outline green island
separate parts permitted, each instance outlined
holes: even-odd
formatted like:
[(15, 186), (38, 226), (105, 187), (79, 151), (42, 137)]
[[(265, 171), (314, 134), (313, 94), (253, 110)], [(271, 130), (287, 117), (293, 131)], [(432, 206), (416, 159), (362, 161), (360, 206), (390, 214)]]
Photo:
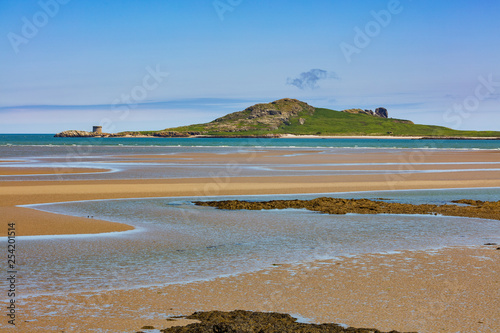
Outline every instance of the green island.
[(481, 138), (500, 139), (500, 131), (476, 131), (456, 130), (441, 126), (415, 124), (409, 120), (389, 118), (386, 108), (378, 108), (374, 111), (356, 108), (339, 111), (322, 108), (316, 108), (296, 99), (285, 98), (269, 103), (257, 104), (249, 107), (242, 111), (234, 112), (206, 123), (171, 128), (155, 131), (129, 131), (117, 133), (104, 133), (99, 129), (92, 132), (73, 130), (66, 131), (56, 134), (56, 137), (136, 137), (140, 136), (159, 137), (233, 137), (237, 138), (250, 137), (279, 138), (289, 135), (304, 136), (340, 136), (407, 137), (423, 139), (443, 138), (448, 139), (464, 139)]

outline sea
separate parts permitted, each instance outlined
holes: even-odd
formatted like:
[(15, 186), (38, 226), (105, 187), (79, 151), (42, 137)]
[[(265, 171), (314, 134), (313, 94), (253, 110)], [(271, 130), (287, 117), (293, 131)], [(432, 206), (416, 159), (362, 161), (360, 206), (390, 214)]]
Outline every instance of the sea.
[(422, 139), (397, 139), (357, 138), (158, 138), (154, 137), (120, 138), (57, 138), (52, 134), (0, 134), (0, 146), (92, 146), (161, 147), (245, 147), (310, 148), (411, 148), (434, 149), (500, 149), (500, 140), (456, 140), (438, 139), (434, 140)]
[[(206, 280), (269, 268), (279, 264), (296, 264), (318, 260), (337, 260), (366, 253), (392, 253), (402, 251), (424, 250), (431, 251), (450, 246), (477, 246), (486, 243), (500, 243), (500, 221), (457, 217), (421, 215), (362, 215), (358, 214), (332, 215), (295, 209), (260, 211), (228, 211), (194, 205), (192, 201), (234, 199), (246, 200), (309, 199), (324, 196), (347, 198), (368, 198), (399, 202), (444, 204), (462, 198), (493, 201), (500, 199), (500, 188), (480, 188), (476, 189), (452, 189), (277, 195), (147, 198), (69, 202), (25, 206), (33, 209), (75, 216), (92, 216), (97, 219), (126, 223), (135, 227), (132, 231), (88, 235), (18, 236), (17, 257), (19, 261), (18, 278), (22, 292), (19, 297), (77, 292), (94, 292), (113, 289), (129, 289)], [(113, 156), (140, 154), (214, 153), (223, 154), (246, 151), (286, 150), (291, 155), (301, 153), (304, 149), (336, 151), (357, 154), (376, 151), (396, 153), (409, 150), (500, 150), (500, 140), (420, 140), (398, 139), (257, 139), (191, 138), (56, 138), (48, 134), (0, 134), (0, 167), (78, 167), (106, 169), (106, 172), (87, 174), (0, 176), (0, 187), (3, 181), (159, 178), (208, 177), (225, 166), (214, 164), (192, 164), (189, 160), (172, 164), (114, 163)], [(273, 165), (242, 165), (238, 176), (262, 176), (318, 174), (342, 174), (342, 170), (299, 171), (278, 169)], [(376, 173), (381, 170), (359, 170), (349, 172)], [(8, 240), (4, 237), (0, 241), (4, 246)]]

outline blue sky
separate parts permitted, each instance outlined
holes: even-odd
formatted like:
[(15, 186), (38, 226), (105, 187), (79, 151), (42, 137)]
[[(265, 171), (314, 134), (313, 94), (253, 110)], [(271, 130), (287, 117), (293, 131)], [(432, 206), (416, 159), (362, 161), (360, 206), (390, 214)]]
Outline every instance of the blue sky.
[(210, 121), (227, 113), (241, 110), (258, 102), (269, 102), (283, 97), (297, 98), (315, 106), (335, 109), (387, 107), (391, 117), (461, 129), (500, 130), (500, 45), (498, 41), (500, 29), (500, 2), (492, 0), (474, 1), (398, 0), (317, 0), (313, 1), (293, 0), (184, 0), (143, 1), (54, 0), (26, 1), (7, 0), (0, 2), (0, 133), (54, 133), (68, 129), (90, 130), (92, 125), (104, 125), (104, 131), (151, 130)]

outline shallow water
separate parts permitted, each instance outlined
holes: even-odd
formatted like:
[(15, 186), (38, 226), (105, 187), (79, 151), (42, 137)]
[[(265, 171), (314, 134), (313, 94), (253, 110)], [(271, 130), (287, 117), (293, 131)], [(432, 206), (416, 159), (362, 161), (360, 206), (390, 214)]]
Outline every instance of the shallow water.
[[(433, 249), (448, 246), (481, 245), (487, 242), (500, 242), (500, 221), (452, 217), (413, 215), (330, 215), (300, 210), (242, 211), (226, 211), (192, 205), (191, 201), (199, 198), (178, 198), (109, 200), (43, 205), (37, 205), (37, 209), (78, 216), (90, 216), (101, 219), (127, 223), (137, 227), (136, 231), (96, 236), (18, 237), (20, 265), (19, 278), (22, 298), (30, 295), (76, 291), (91, 291), (114, 288), (129, 288), (187, 282), (260, 269), (274, 264), (300, 262), (366, 253), (391, 252), (401, 250)], [(379, 192), (335, 194), (330, 196), (350, 198), (382, 198), (411, 203), (445, 203), (455, 199), (466, 198), (482, 200), (499, 200), (500, 189), (388, 191)], [(322, 195), (238, 196), (239, 199), (260, 200), (283, 198), (314, 198)], [(202, 198), (209, 201), (215, 198)], [(218, 197), (225, 199), (236, 197)]]
[[(23, 168), (27, 170), (34, 168), (49, 168), (54, 174), (37, 175), (35, 170), (33, 174), (15, 175), (0, 175), (0, 181), (40, 181), (95, 180), (152, 179), (244, 177), (261, 176), (268, 177), (279, 176), (376, 175), (398, 175), (422, 173), (435, 173), (470, 172), (483, 170), (500, 171), (500, 161), (454, 162), (432, 162), (425, 158), (430, 150), (410, 150), (406, 149), (368, 148), (339, 147), (329, 148), (308, 148), (307, 152), (293, 147), (265, 148), (232, 146), (228, 147), (209, 146), (205, 147), (138, 146), (134, 147), (110, 146), (0, 146), (0, 167)], [(384, 161), (376, 163), (368, 160), (356, 163), (335, 160), (335, 155), (350, 156), (362, 156), (375, 153), (386, 154), (388, 162)], [(256, 152), (289, 152), (277, 159), (255, 158)], [(198, 153), (210, 153), (219, 158), (218, 160), (204, 161), (187, 156)], [(102, 169), (98, 172), (86, 173), (61, 173), (68, 168), (79, 168)], [(157, 159), (142, 161), (141, 156), (150, 154), (160, 157), (177, 157), (173, 159)], [(224, 155), (241, 154), (248, 157), (237, 159), (223, 159)], [(408, 156), (409, 160), (400, 156), (410, 153), (415, 155)], [(297, 155), (305, 158), (294, 159)]]
[[(328, 215), (301, 210), (267, 211), (224, 211), (191, 205), (191, 201), (201, 198), (164, 198), (158, 199), (105, 200), (32, 206), (34, 208), (58, 213), (127, 223), (136, 227), (135, 231), (96, 235), (18, 237), (16, 251), (19, 267), (18, 282), (20, 298), (38, 294), (49, 294), (117, 288), (134, 288), (207, 279), (265, 268), (275, 264), (301, 262), (356, 254), (439, 248), (444, 246), (479, 245), (488, 242), (500, 242), (500, 221), (436, 216), (386, 215)], [(225, 163), (191, 163), (187, 159), (170, 164), (140, 163), (116, 163), (116, 156), (139, 154), (215, 153), (219, 155), (264, 150), (255, 146), (256, 140), (234, 139), (207, 140), (125, 139), (129, 146), (120, 146), (122, 141), (53, 138), (49, 136), (0, 136), (0, 158), (2, 166), (25, 167), (76, 167), (111, 168), (112, 172), (88, 174), (20, 176), (0, 176), (0, 180), (153, 179), (187, 177), (217, 177), (219, 171), (228, 169)], [(446, 140), (433, 146), (430, 141), (402, 140), (385, 140), (301, 139), (297, 140), (259, 140), (277, 148), (266, 149), (290, 150), (290, 157), (301, 153), (299, 148), (315, 145), (328, 148), (308, 149), (314, 154), (355, 154), (361, 156), (368, 152), (399, 154), (409, 147), (447, 148), (460, 149), (498, 149), (499, 141), (480, 141)], [(402, 202), (443, 204), (455, 199), (500, 200), (500, 189), (410, 191), (331, 194), (335, 197), (356, 198), (386, 198)], [(326, 166), (321, 161), (314, 164), (294, 164), (238, 163), (238, 173), (225, 173), (224, 176), (245, 176), (365, 174), (388, 172), (384, 170), (310, 170), (283, 170), (287, 167)], [(314, 198), (322, 195), (245, 196), (238, 199), (261, 200), (284, 198)], [(413, 172), (429, 172), (429, 170), (397, 169), (409, 161), (402, 161), (400, 165), (394, 165), (396, 173)], [(359, 166), (376, 165), (367, 160)], [(0, 288), (6, 287), (6, 281), (0, 281)], [(218, 197), (224, 200), (235, 197)], [(202, 143), (211, 147), (194, 145)], [(214, 200), (205, 196), (203, 200)]]

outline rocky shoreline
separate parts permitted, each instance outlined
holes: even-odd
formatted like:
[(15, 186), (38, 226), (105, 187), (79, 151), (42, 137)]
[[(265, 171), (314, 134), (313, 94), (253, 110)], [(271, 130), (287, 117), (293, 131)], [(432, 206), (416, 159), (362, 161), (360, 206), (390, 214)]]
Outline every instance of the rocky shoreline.
[(164, 131), (154, 132), (150, 134), (146, 134), (138, 132), (132, 132), (110, 133), (92, 132), (76, 130), (68, 130), (55, 134), (54, 137), (65, 137), (86, 138), (90, 137), (105, 138), (115, 138), (138, 137), (170, 137), (168, 138), (177, 137), (191, 137), (196, 136), (202, 134), (199, 132), (186, 132)]
[(464, 199), (453, 201), (454, 204), (437, 205), (429, 204), (423, 204), (417, 205), (383, 201), (366, 199), (344, 199), (324, 197), (308, 200), (282, 200), (262, 201), (256, 202), (235, 200), (215, 201), (197, 201), (193, 203), (199, 206), (208, 206), (220, 209), (238, 210), (242, 209), (253, 210), (294, 208), (299, 209), (304, 208), (313, 211), (330, 214), (345, 214), (349, 213), (364, 214), (420, 214), (454, 216), (479, 218), (500, 220), (500, 201), (493, 202)]
[(55, 134), (54, 137), (88, 138), (90, 137), (101, 138), (132, 138), (136, 137), (157, 138), (190, 138), (194, 137), (199, 138), (279, 138), (283, 136), (279, 134), (248, 135), (205, 135), (201, 132), (188, 132), (166, 131), (160, 131), (147, 134), (136, 132), (107, 133), (100, 133), (75, 130), (68, 130)]
[[(185, 326), (178, 326), (160, 330), (160, 332), (167, 333), (211, 333), (215, 332), (222, 333), (277, 333), (284, 332), (321, 333), (384, 333), (376, 329), (347, 327), (336, 324), (314, 324), (298, 323), (296, 319), (287, 314), (237, 310), (229, 312), (216, 311), (202, 312), (198, 312), (183, 318), (190, 319), (200, 320), (200, 323), (196, 323)], [(388, 333), (401, 333), (397, 331), (392, 331)]]
[(383, 136), (363, 135), (365, 136), (349, 136), (337, 135), (339, 136), (329, 135), (324, 136), (318, 135), (303, 135), (281, 134), (271, 134), (273, 133), (257, 135), (247, 134), (209, 135), (202, 132), (192, 132), (164, 131), (153, 132), (147, 134), (139, 132), (102, 133), (92, 132), (77, 130), (69, 130), (55, 134), (54, 137), (88, 138), (90, 137), (101, 138), (135, 138), (139, 137), (154, 138), (293, 138), (299, 138), (303, 137), (308, 138), (361, 138), (384, 139), (390, 138), (393, 139), (431, 140), (500, 140), (500, 137), (471, 137), (429, 136), (420, 137), (410, 136), (387, 135)]

